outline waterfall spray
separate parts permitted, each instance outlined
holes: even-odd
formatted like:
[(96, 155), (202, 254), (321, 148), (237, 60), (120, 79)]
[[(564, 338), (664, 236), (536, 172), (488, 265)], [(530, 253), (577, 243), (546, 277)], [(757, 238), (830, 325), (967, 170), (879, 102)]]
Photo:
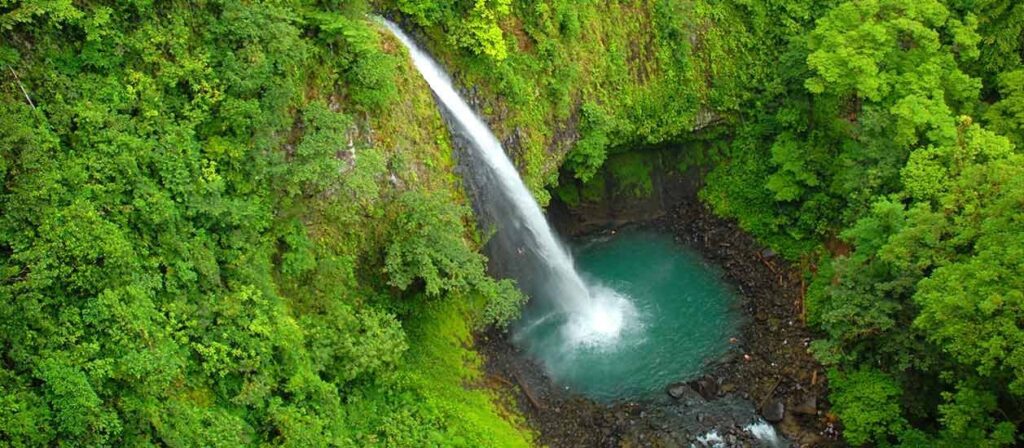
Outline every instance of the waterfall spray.
[(454, 132), (460, 132), (480, 160), (489, 182), (500, 191), (509, 210), (503, 210), (498, 232), (513, 243), (514, 248), (507, 257), (524, 256), (523, 263), (530, 263), (540, 278), (517, 278), (521, 287), (531, 298), (549, 301), (568, 316), (566, 334), (570, 343), (600, 344), (615, 340), (631, 314), (631, 306), (627, 300), (608, 288), (587, 284), (576, 270), (571, 255), (549, 226), (539, 206), (524, 183), (499, 141), (484, 122), (459, 95), (444, 69), (395, 24), (385, 19), (379, 19), (408, 49), (413, 62), (451, 119)]

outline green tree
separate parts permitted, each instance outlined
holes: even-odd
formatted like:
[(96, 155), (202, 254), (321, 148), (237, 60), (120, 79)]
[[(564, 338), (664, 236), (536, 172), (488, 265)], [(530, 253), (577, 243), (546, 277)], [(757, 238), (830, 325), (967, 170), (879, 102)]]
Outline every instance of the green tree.
[(1018, 149), (1024, 148), (1024, 69), (1009, 71), (998, 74), (998, 82), (1001, 98), (987, 110), (984, 117), (987, 121), (987, 125), (993, 130), (1006, 136), (1015, 144)]
[[(903, 392), (903, 405), (907, 416), (914, 407), (926, 406), (914, 420), (934, 419), (942, 424), (942, 430), (927, 437), (934, 443), (973, 440), (979, 445), (1004, 446), (1013, 442), (1016, 428), (1012, 421), (1017, 411), (996, 405), (1002, 400), (1013, 400), (1022, 393), (1020, 355), (1016, 353), (1021, 337), (1021, 286), (1015, 273), (1020, 270), (1022, 250), (1017, 243), (1024, 235), (1020, 219), (1022, 160), (1006, 139), (971, 123), (970, 119), (962, 116), (957, 144), (916, 150), (901, 173), (905, 190), (889, 199), (879, 199), (869, 214), (843, 235), (857, 248), (850, 256), (837, 259), (829, 273), (831, 285), (816, 290), (811, 298), (814, 323), (829, 333), (828, 341), (816, 343), (817, 350), (842, 366), (876, 366), (906, 384), (927, 384), (924, 388), (908, 386)], [(837, 407), (837, 411), (845, 422), (850, 408)], [(869, 436), (855, 433), (856, 441), (869, 441)], [(845, 396), (849, 404), (857, 400), (854, 396)], [(938, 407), (929, 407), (923, 403), (939, 403)]]
[(906, 428), (907, 423), (902, 416), (898, 400), (902, 390), (892, 378), (883, 373), (872, 370), (859, 370), (849, 373), (843, 373), (833, 370), (828, 374), (831, 391), (831, 398), (834, 410), (842, 416), (844, 425), (844, 438), (854, 445), (864, 445), (871, 442), (883, 445), (894, 435), (899, 434)]

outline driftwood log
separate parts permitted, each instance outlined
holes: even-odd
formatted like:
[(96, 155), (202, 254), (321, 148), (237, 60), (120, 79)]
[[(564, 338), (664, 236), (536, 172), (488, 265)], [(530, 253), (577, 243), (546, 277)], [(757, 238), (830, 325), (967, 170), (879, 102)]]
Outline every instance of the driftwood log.
[(541, 410), (546, 409), (543, 405), (536, 397), (526, 383), (521, 377), (517, 371), (513, 371), (514, 378), (523, 392), (531, 403), (536, 409)]

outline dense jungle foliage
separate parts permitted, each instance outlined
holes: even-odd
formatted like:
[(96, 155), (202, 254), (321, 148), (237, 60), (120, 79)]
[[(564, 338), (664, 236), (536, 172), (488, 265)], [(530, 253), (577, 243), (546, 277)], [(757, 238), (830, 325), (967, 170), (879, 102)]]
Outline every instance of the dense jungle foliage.
[(504, 140), (541, 203), (553, 192), (569, 202), (599, 198), (605, 169), (638, 196), (649, 193), (649, 169), (639, 148), (668, 144), (686, 152), (682, 166), (711, 166), (701, 198), (808, 272), (807, 322), (821, 333), (812, 350), (829, 369), (831, 401), (850, 444), (892, 446), (1008, 446), (1017, 443), (1024, 405), (1024, 4), (1010, 0), (612, 0), (160, 1), (0, 1), (0, 445), (341, 446), (526, 446), (533, 438), (504, 398), (486, 387), (470, 337), (475, 328), (512, 319), (523, 299), (512, 284), (487, 277), (477, 230), (453, 171), (452, 144), (429, 94), (399, 47), (367, 14), (390, 15), (412, 31), (448, 66)]
[(0, 152), (0, 446), (243, 446), (269, 443), (291, 446), (527, 445), (530, 439), (515, 417), (503, 417), (496, 396), (479, 386), (478, 357), (466, 348), (474, 326), (506, 321), (523, 298), (511, 284), (488, 278), (452, 168), (450, 145), (443, 123), (418, 76), (366, 15), (370, 5), (358, 2), (144, 2), (4, 2), (0, 8), (2, 84)]
[(824, 334), (811, 348), (830, 371), (831, 402), (845, 426), (844, 438), (853, 445), (908, 446), (1009, 446), (1019, 440), (1018, 429), (1024, 417), (1024, 352), (1024, 155), (1020, 147), (1024, 133), (1024, 65), (1024, 4), (1008, 1), (876, 1), (822, 3), (809, 9), (823, 12), (795, 33), (775, 34), (762, 55), (784, 61), (763, 85), (773, 86), (755, 100), (762, 106), (741, 109), (702, 196), (720, 213), (737, 218), (746, 229), (790, 258), (801, 260), (813, 281), (805, 299), (808, 322)]

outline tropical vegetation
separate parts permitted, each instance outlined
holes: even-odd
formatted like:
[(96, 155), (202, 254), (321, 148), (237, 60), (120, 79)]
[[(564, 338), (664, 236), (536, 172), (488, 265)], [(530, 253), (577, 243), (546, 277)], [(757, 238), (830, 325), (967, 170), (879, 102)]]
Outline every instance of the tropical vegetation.
[(471, 347), (474, 331), (510, 322), (524, 299), (511, 282), (488, 277), (480, 233), (454, 170), (453, 143), (427, 89), (400, 46), (370, 15), (387, 14), (412, 32), (445, 64), (502, 138), (539, 202), (600, 200), (608, 175), (637, 196), (651, 194), (649, 148), (676, 148), (680, 168), (706, 167), (703, 201), (805, 271), (807, 323), (819, 334), (811, 349), (828, 370), (829, 398), (852, 446), (1014, 446), (1022, 438), (1024, 384), (1024, 3), (1007, 0), (501, 0), (69, 1), (0, 0), (0, 445), (343, 446), (527, 446), (535, 439), (503, 394), (485, 386), (480, 357)]

